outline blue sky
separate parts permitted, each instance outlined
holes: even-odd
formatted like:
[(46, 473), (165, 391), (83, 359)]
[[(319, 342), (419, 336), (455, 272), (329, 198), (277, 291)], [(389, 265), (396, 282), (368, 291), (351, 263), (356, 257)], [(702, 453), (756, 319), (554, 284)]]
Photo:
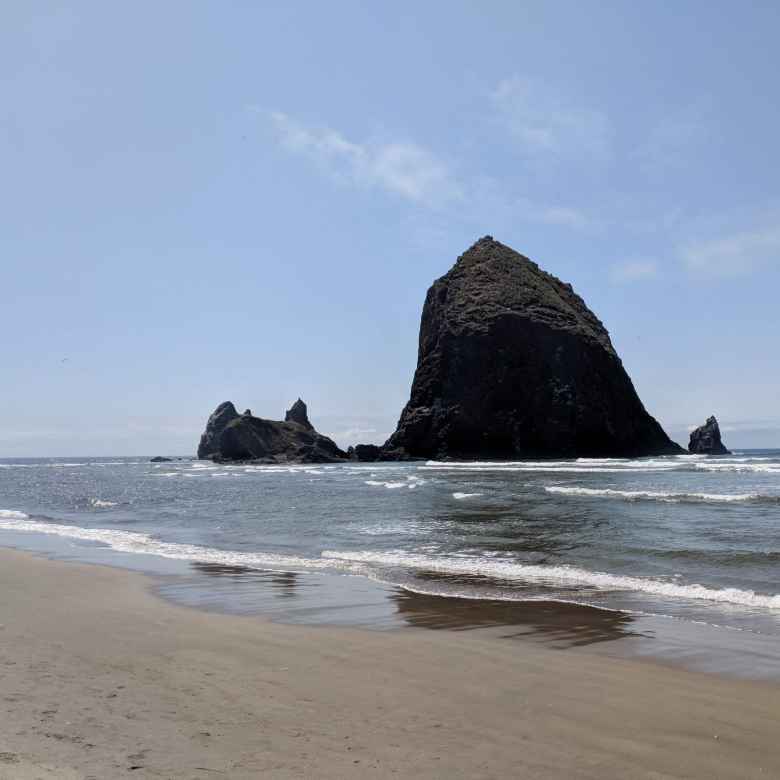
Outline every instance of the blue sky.
[(313, 423), (343, 444), (385, 439), (407, 398), (415, 363), (420, 311), (427, 287), (478, 237), (490, 233), (572, 284), (606, 325), (645, 404), (677, 440), (687, 444), (687, 429), (715, 412), (731, 446), (780, 446), (780, 308), (780, 196), (779, 5), (774, 3), (657, 3), (609, 2), (249, 3), (184, 2), (4, 4), (0, 12), (0, 215), (0, 286), (5, 337), (0, 348), (0, 456), (192, 453), (208, 413), (224, 399), (277, 419), (299, 394), (308, 402)]

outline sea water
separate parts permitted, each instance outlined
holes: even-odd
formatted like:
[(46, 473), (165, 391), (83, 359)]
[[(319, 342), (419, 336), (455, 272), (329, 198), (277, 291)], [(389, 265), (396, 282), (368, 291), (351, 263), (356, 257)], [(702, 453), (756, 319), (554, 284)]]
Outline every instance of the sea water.
[(273, 466), (246, 464), (224, 465), (192, 460), (152, 463), (146, 458), (0, 459), (0, 544), (24, 534), (54, 536), (72, 545), (99, 546), (124, 557), (142, 554), (183, 561), (275, 571), (344, 573), (376, 580), (419, 593), (508, 601), (560, 601), (640, 614), (661, 615), (780, 637), (780, 450), (744, 450), (725, 457), (677, 456), (638, 459), (587, 459), (547, 461), (465, 462), (435, 461), (407, 463)]

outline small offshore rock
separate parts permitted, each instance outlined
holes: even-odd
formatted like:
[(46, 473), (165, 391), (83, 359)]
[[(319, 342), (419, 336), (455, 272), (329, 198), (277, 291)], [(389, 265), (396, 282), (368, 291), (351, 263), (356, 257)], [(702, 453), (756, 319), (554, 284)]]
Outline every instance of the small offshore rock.
[(730, 455), (731, 453), (722, 443), (719, 425), (715, 416), (712, 416), (707, 419), (705, 424), (697, 428), (690, 433), (689, 452), (693, 454), (724, 455)]
[(233, 404), (229, 402), (221, 403), (209, 418), (198, 449), (198, 457), (218, 462), (247, 461), (270, 464), (340, 462), (347, 459), (347, 455), (329, 438), (317, 432), (308, 420), (306, 405), (299, 399), (288, 412), (286, 421), (276, 421), (253, 416), (249, 413), (238, 415)]
[(155, 456), (149, 460), (153, 463), (158, 463), (171, 462), (175, 459), (171, 458), (162, 456)]

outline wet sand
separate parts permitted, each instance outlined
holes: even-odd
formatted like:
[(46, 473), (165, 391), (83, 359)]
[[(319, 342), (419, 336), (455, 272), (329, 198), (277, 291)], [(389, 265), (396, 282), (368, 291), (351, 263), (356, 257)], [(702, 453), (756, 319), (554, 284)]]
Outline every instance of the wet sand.
[(252, 615), (229, 615), (178, 606), (157, 597), (150, 577), (113, 568), (45, 560), (23, 552), (0, 550), (0, 778), (257, 778), (443, 777), (464, 778), (667, 778), (763, 778), (780, 776), (780, 687), (774, 683), (737, 680), (592, 652), (579, 646), (560, 651), (523, 638), (512, 642), (482, 631), (393, 629), (380, 631), (271, 622)]

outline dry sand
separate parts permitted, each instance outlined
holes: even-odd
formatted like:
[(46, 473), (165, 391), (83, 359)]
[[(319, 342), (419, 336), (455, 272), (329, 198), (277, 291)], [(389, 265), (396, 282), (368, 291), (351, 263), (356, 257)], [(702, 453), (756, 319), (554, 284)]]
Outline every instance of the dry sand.
[(608, 658), (580, 650), (562, 651), (465, 632), (406, 629), (386, 632), (281, 625), (253, 618), (214, 614), (175, 606), (155, 597), (145, 576), (116, 569), (51, 561), (4, 549), (0, 561), (0, 778), (95, 778), (355, 778), (414, 777), (453, 778), (780, 778), (780, 686), (732, 680), (640, 661)]

